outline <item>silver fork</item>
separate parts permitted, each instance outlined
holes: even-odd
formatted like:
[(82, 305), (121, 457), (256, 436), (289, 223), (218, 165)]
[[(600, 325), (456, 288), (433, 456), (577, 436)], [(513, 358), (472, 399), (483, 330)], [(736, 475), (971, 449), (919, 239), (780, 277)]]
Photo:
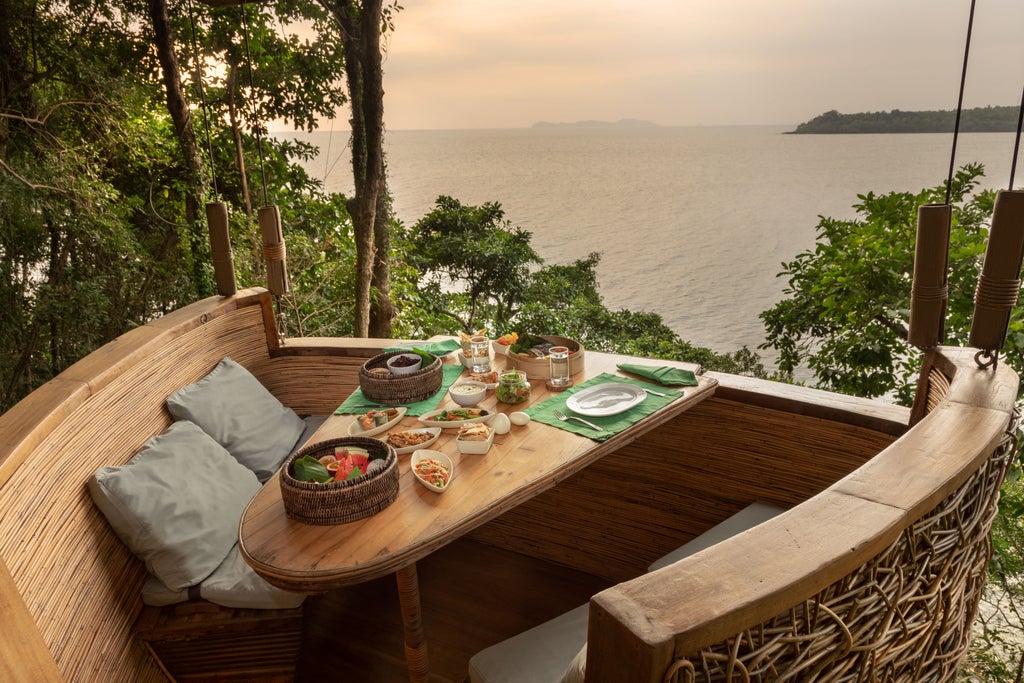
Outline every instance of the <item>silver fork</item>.
[(575, 420), (583, 424), (592, 429), (599, 431), (603, 431), (602, 428), (577, 416), (570, 416), (563, 413), (559, 409), (554, 409), (553, 412), (556, 418), (562, 421)]

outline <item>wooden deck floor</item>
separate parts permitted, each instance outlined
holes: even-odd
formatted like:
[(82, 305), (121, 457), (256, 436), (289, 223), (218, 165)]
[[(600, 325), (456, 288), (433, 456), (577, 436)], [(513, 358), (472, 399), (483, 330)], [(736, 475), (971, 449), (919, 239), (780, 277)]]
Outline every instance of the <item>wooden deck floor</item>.
[[(610, 585), (604, 579), (474, 541), (460, 540), (437, 552), (418, 564), (425, 634), (428, 641), (432, 683), (462, 683), (466, 678), (468, 660), (475, 652), (587, 601), (590, 596)], [(309, 599), (306, 610), (307, 622), (297, 681), (334, 681), (401, 682), (409, 681), (403, 654), (402, 629), (395, 578), (386, 578)]]

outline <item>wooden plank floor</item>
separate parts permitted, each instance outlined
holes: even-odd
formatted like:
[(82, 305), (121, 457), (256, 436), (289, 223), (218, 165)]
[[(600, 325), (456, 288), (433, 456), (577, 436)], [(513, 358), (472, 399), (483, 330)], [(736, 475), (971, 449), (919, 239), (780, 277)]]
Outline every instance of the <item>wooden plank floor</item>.
[[(424, 627), (429, 649), (432, 683), (462, 683), (466, 678), (468, 660), (475, 652), (586, 602), (590, 596), (610, 585), (605, 580), (558, 565), (534, 559), (482, 543), (463, 539), (450, 544), (418, 564)], [(402, 628), (395, 579), (385, 578), (308, 599), (306, 609), (306, 631), (297, 674), (297, 681), (337, 681), (408, 682), (402, 639)]]

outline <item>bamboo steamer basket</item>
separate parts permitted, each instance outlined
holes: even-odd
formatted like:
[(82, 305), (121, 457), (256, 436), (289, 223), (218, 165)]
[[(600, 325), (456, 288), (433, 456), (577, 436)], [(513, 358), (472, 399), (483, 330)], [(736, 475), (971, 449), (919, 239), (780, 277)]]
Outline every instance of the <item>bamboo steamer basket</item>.
[[(514, 354), (509, 348), (506, 357), (506, 368), (511, 369), (518, 369), (525, 372), (528, 379), (541, 380), (547, 380), (550, 374), (548, 357), (540, 358), (531, 358)], [(569, 367), (570, 375), (576, 375), (584, 371), (585, 352), (582, 344), (574, 340), (554, 335), (538, 335), (544, 340), (552, 343), (556, 346), (565, 346), (570, 350), (569, 359)]]

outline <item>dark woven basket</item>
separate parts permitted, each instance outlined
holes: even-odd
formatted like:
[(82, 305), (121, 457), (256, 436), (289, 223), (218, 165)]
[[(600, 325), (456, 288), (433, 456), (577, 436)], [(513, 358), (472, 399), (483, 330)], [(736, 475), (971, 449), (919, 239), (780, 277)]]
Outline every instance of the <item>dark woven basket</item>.
[[(343, 437), (307, 445), (288, 458), (279, 478), (284, 507), (288, 517), (304, 523), (315, 525), (331, 525), (351, 522), (376, 514), (395, 501), (399, 488), (399, 476), (398, 459), (395, 449), (380, 440), (364, 437)], [(315, 458), (334, 453), (337, 446), (356, 446), (364, 448), (372, 454), (386, 453), (386, 467), (381, 471), (351, 480), (322, 483), (299, 481), (291, 475), (294, 460), (307, 455)]]
[(411, 403), (429, 398), (438, 391), (442, 383), (443, 373), (441, 360), (435, 356), (433, 362), (414, 373), (399, 375), (378, 376), (370, 373), (373, 368), (386, 368), (388, 359), (409, 351), (392, 351), (380, 354), (366, 361), (359, 371), (359, 383), (364, 397), (369, 400), (386, 405), (395, 405)]

